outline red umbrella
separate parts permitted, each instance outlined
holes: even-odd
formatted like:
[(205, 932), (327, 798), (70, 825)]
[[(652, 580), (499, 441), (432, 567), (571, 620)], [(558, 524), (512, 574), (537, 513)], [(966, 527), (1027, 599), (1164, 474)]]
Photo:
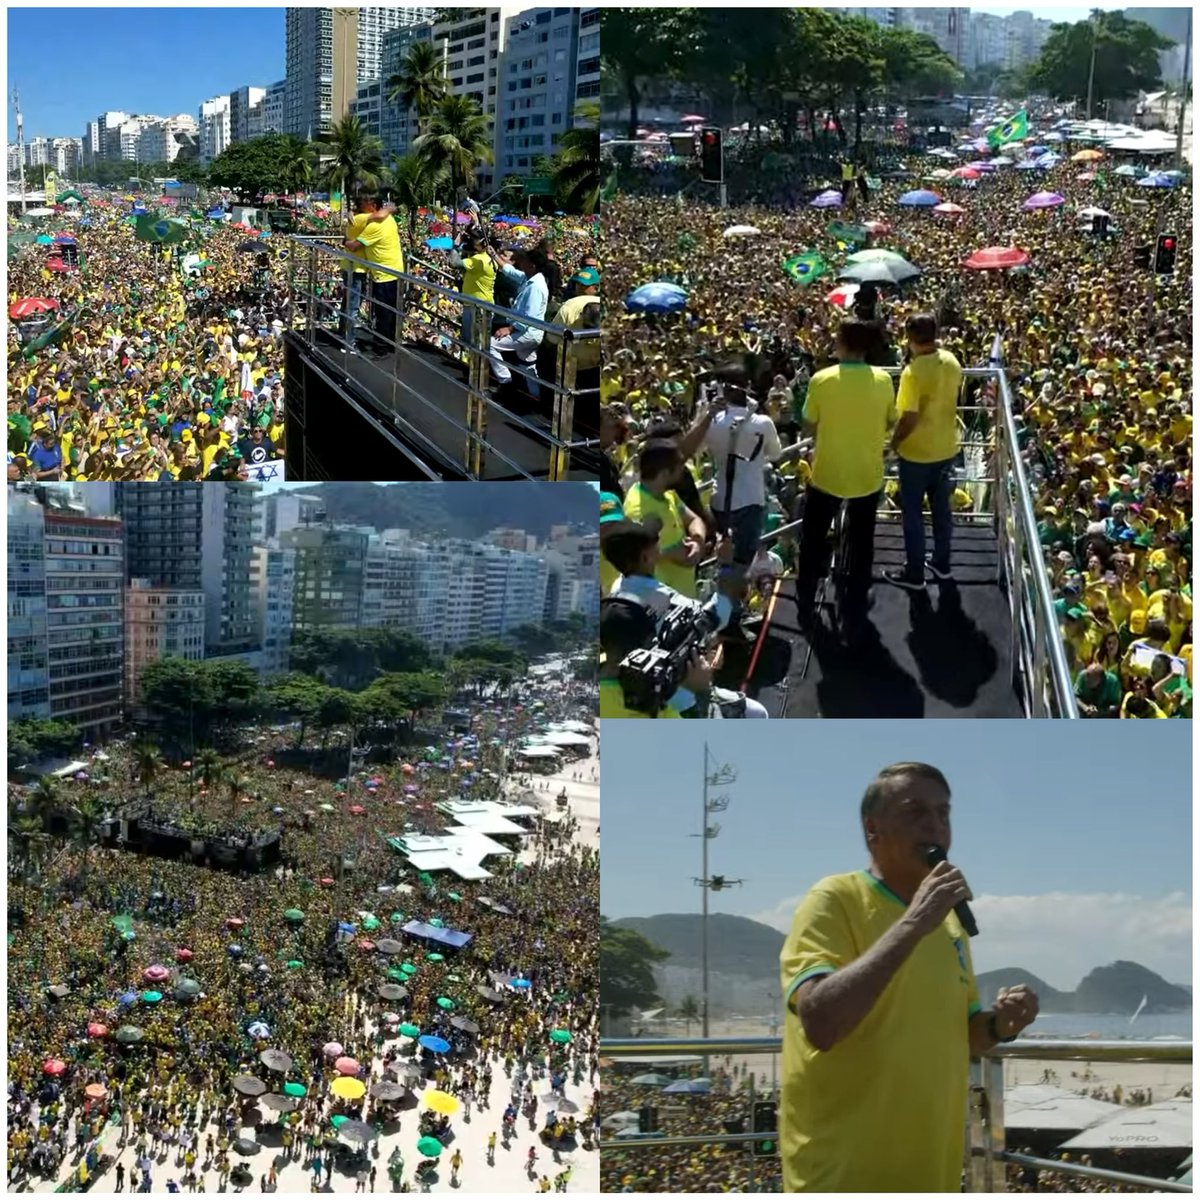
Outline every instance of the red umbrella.
[(1009, 268), (1029, 263), (1029, 255), (1018, 247), (989, 247), (975, 252), (962, 263), (966, 268), (980, 270)]
[(58, 301), (51, 298), (32, 297), (20, 300), (9, 307), (9, 316), (13, 319), (20, 319), (40, 313), (52, 311), (59, 307)]
[(55, 1077), (62, 1075), (67, 1069), (65, 1062), (55, 1059), (50, 1059), (43, 1063), (43, 1071), (45, 1075)]
[(969, 166), (965, 166), (956, 169), (950, 173), (950, 178), (967, 179), (979, 179), (982, 173), (974, 168)]
[(104, 1084), (96, 1082), (88, 1085), (85, 1089), (85, 1095), (89, 1098), (95, 1100), (99, 1100), (104, 1098), (109, 1094)]
[(346, 1075), (357, 1075), (361, 1068), (359, 1063), (354, 1059), (347, 1056), (337, 1058), (334, 1064), (335, 1069), (341, 1074)]
[(944, 202), (933, 207), (932, 212), (948, 215), (958, 215), (963, 214), (966, 210), (962, 207), (956, 204), (949, 202)]
[(318, 882), (324, 886), (332, 886), (335, 882), (334, 878), (328, 877), (321, 877)]
[(46, 261), (45, 265), (46, 269), (55, 272), (64, 272), (69, 269), (66, 263), (60, 258), (51, 258)]
[(362, 805), (353, 805), (349, 807), (349, 812), (354, 815), (360, 815), (365, 814), (367, 810)]
[(231, 917), (226, 920), (227, 927), (234, 929), (239, 929), (243, 927), (245, 923), (244, 920), (238, 917)]
[(872, 220), (863, 222), (863, 226), (871, 235), (878, 235), (887, 233), (891, 231), (891, 226), (883, 221)]
[(687, 114), (680, 117), (679, 119), (681, 124), (691, 124), (696, 123), (703, 124), (707, 118), (696, 114)]
[(835, 289), (826, 296), (827, 302), (845, 308), (849, 307), (858, 291), (858, 284), (844, 284)]
[(365, 951), (371, 951), (375, 949), (376, 945), (372, 940), (363, 938), (357, 942), (357, 947)]
[(87, 1032), (90, 1037), (97, 1038), (104, 1037), (107, 1032), (107, 1026), (98, 1022), (93, 1022), (88, 1024), (87, 1028)]
[(176, 959), (178, 962), (185, 963), (191, 960), (194, 956), (192, 951), (184, 946), (176, 950)]

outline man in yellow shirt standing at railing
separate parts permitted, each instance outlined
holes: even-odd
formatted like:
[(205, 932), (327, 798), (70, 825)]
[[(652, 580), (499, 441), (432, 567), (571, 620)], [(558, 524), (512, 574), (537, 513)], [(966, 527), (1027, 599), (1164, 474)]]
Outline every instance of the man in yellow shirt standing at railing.
[[(380, 266), (403, 272), (404, 264), (398, 229), (394, 218), (389, 212), (382, 220), (368, 219), (355, 238), (347, 238), (345, 245), (350, 252)], [(399, 297), (399, 280), (390, 271), (371, 269), (373, 330), (381, 343), (376, 352), (383, 356), (390, 356), (395, 350)], [(383, 207), (383, 198), (369, 195), (361, 201), (362, 211), (372, 217)]]

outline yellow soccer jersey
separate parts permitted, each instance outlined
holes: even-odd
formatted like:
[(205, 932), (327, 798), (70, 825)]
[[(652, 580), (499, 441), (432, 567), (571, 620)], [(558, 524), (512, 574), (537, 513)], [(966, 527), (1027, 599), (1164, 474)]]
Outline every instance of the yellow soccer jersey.
[[(952, 912), (939, 928), (921, 940), (860, 1026), (828, 1052), (819, 1052), (809, 1043), (800, 1020), (789, 1007), (785, 1020), (779, 1129), (785, 1191), (829, 1192), (960, 1191), (969, 1062), (969, 1017), (981, 1009), (967, 939)], [(786, 1002), (807, 979), (839, 970), (864, 954), (906, 913), (906, 904), (866, 870), (821, 879), (800, 903), (781, 955), (781, 980)]]

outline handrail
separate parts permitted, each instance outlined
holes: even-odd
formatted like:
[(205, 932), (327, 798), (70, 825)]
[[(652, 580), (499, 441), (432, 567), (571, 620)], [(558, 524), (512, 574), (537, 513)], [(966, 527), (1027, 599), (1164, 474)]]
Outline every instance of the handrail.
[[(981, 1058), (973, 1059), (968, 1124), (969, 1139), (964, 1163), (970, 1192), (996, 1192), (1004, 1189), (1003, 1169), (996, 1171), (997, 1164), (1019, 1166), (1157, 1191), (1186, 1194), (1194, 1189), (1188, 1184), (1071, 1162), (1026, 1155), (1005, 1148), (1003, 1112), (1003, 1058), (1060, 1061), (1192, 1063), (1193, 1049), (1191, 1041), (1070, 1040), (1029, 1038), (995, 1046)], [(655, 1037), (600, 1039), (600, 1057), (644, 1058), (683, 1053), (705, 1059), (727, 1055), (780, 1054), (783, 1040), (780, 1036), (685, 1038)], [(735, 1144), (777, 1138), (778, 1131), (754, 1130), (737, 1134), (651, 1135), (600, 1141), (600, 1150), (611, 1152), (704, 1145)]]
[[(375, 365), (390, 391), (391, 419), (423, 453), (474, 479), (486, 478), (489, 460), (530, 481), (539, 477), (527, 459), (524, 467), (487, 437), (488, 418), (495, 414), (512, 430), (522, 430), (533, 445), (546, 453), (545, 477), (556, 482), (571, 478), (572, 456), (591, 448), (597, 443), (576, 433), (576, 406), (582, 402), (599, 406), (599, 387), (579, 387), (575, 381), (580, 350), (600, 336), (600, 329), (574, 329), (522, 314), (442, 286), (426, 277), (373, 263), (346, 250), (332, 233), (287, 235), (297, 251), (289, 256), (289, 289), (305, 301), (303, 314), (296, 304), (298, 331), (314, 351), (318, 346), (317, 331), (348, 348), (342, 332), (353, 318), (345, 304), (337, 299), (346, 267), (382, 272), (398, 282), (395, 306), (376, 298), (373, 303), (395, 313), (397, 321), (416, 313), (445, 339), (467, 365), (467, 381), (446, 362), (433, 355), (419, 357), (422, 372), (438, 376), (449, 387), (465, 396), (465, 414), (459, 419), (401, 378), (395, 366), (378, 360)], [(549, 428), (511, 410), (486, 389), (491, 371), (490, 334), (494, 317), (541, 332), (544, 343), (555, 350), (553, 377), (545, 380), (537, 372), (535, 359), (506, 364), (511, 375), (525, 380), (534, 397), (540, 397)], [(438, 310), (440, 301), (450, 301), (471, 317), (468, 329)], [(413, 349), (401, 341), (398, 334), (388, 342), (398, 359), (418, 361)], [(405, 409), (395, 407), (402, 396)], [(297, 282), (298, 270), (306, 276)]]

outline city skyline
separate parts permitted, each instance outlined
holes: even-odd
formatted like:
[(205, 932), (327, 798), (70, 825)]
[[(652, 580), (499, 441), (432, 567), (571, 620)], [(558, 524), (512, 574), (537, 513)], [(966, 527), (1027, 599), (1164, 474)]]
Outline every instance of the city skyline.
[[(605, 756), (605, 854), (602, 858), (602, 913), (610, 918), (700, 911), (700, 891), (691, 883), (700, 866), (701, 757), (706, 739), (716, 762), (733, 764), (740, 778), (717, 792), (732, 797), (718, 837), (710, 842), (710, 872), (745, 879), (743, 885), (713, 898), (712, 910), (748, 917), (786, 932), (798, 900), (821, 877), (863, 868), (868, 862), (857, 809), (864, 790), (879, 769), (894, 761), (927, 760), (942, 769), (952, 786), (952, 860), (971, 884), (981, 935), (971, 944), (977, 971), (1022, 966), (1064, 991), (1073, 988), (1088, 970), (1116, 959), (1132, 959), (1178, 983), (1191, 979), (1190, 731), (1128, 722), (1120, 728), (1127, 744), (1120, 755), (1111, 754), (1111, 728), (1104, 722), (1073, 722), (1070, 739), (1047, 739), (1035, 723), (1006, 722), (1003, 754), (998, 753), (992, 726), (967, 723), (948, 738), (937, 722), (825, 721), (811, 737), (782, 736), (773, 723), (753, 722), (729, 726), (616, 722), (608, 737)], [(1154, 787), (1147, 787), (1146, 758), (1155, 761)], [(1138, 820), (1126, 820), (1134, 795)]]

